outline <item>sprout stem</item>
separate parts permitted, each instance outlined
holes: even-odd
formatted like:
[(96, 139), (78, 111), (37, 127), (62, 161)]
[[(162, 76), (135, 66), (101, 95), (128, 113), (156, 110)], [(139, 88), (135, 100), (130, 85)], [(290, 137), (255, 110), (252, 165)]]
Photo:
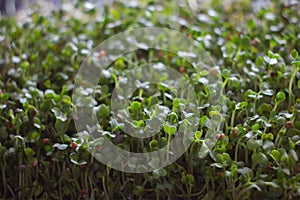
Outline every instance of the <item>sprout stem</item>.
[(293, 88), (293, 83), (298, 72), (298, 69), (296, 68), (293, 73), (290, 80), (289, 85), (289, 90), (288, 88), (289, 94), (289, 107), (293, 105), (294, 103), (294, 98), (292, 97), (293, 93), (292, 86)]

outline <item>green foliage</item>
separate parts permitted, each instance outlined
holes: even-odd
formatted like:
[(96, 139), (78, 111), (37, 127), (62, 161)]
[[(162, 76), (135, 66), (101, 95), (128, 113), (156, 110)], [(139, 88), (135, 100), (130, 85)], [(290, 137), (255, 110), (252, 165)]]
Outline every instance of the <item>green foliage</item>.
[[(300, 89), (300, 59), (298, 54), (300, 47), (300, 13), (295, 5), (288, 5), (275, 1), (270, 8), (251, 14), (249, 1), (234, 1), (228, 5), (221, 4), (220, 0), (213, 0), (195, 16), (187, 7), (176, 7), (169, 1), (145, 1), (139, 5), (117, 2), (110, 8), (106, 8), (102, 20), (96, 17), (97, 11), (80, 2), (77, 6), (88, 20), (79, 19), (64, 10), (54, 11), (49, 19), (37, 11), (31, 12), (28, 22), (20, 23), (10, 17), (0, 19), (0, 151), (0, 198), (9, 199), (190, 199), (299, 199), (300, 195)], [(114, 87), (121, 84), (129, 69), (149, 62), (162, 63), (177, 70), (189, 79), (195, 90), (200, 109), (199, 126), (191, 139), (192, 145), (178, 160), (167, 167), (143, 174), (131, 174), (117, 171), (96, 161), (88, 150), (96, 155), (112, 154), (109, 149), (105, 149), (102, 138), (92, 138), (88, 132), (77, 132), (74, 123), (76, 116), (71, 114), (77, 109), (72, 102), (76, 101), (78, 106), (90, 105), (99, 123), (99, 127), (89, 127), (89, 131), (103, 135), (120, 148), (135, 152), (145, 152), (156, 151), (166, 146), (186, 122), (183, 111), (187, 106), (187, 101), (176, 96), (163, 74), (158, 85), (139, 83), (124, 112), (133, 120), (120, 122), (121, 116), (112, 115), (111, 98)], [(216, 62), (210, 69), (197, 71), (181, 57), (189, 52), (179, 52), (175, 55), (167, 51), (151, 49), (131, 52), (117, 59), (103, 73), (93, 96), (80, 99), (71, 99), (74, 85), (74, 78), (80, 65), (91, 50), (100, 42), (120, 32), (137, 27), (154, 26), (170, 28), (175, 24), (178, 30), (199, 42)], [(209, 75), (219, 77), (224, 81), (220, 83), (224, 96), (219, 105), (227, 105), (226, 115), (221, 114), (224, 107), (209, 105), (215, 91), (205, 85), (209, 80)], [(140, 141), (122, 132), (124, 127), (141, 131), (148, 128), (158, 133), (154, 136)], [(93, 90), (83, 78), (81, 93), (88, 94)], [(210, 134), (215, 136), (216, 144), (210, 151), (210, 145), (204, 138)], [(159, 165), (160, 160), (152, 159), (148, 164), (154, 167)], [(179, 11), (179, 17), (174, 23), (174, 11)], [(103, 52), (99, 52), (99, 57), (110, 56)], [(211, 127), (217, 127), (213, 133)], [(133, 165), (137, 158), (132, 158)], [(220, 125), (224, 118), (224, 126)]]

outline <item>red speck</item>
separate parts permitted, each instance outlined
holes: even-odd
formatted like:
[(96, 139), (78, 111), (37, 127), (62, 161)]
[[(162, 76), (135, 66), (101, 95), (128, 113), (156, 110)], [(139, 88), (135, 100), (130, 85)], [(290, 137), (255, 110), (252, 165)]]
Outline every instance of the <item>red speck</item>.
[(182, 32), (187, 29), (186, 28), (185, 26), (181, 26), (180, 29), (181, 33)]
[(229, 41), (231, 40), (231, 36), (229, 35), (227, 35), (226, 40)]
[(8, 121), (8, 126), (6, 126), (10, 129), (14, 128), (14, 126), (12, 122), (10, 121)]
[(273, 166), (269, 164), (269, 166), (268, 164), (266, 168), (270, 170), (273, 170)]
[(252, 45), (256, 47), (258, 43), (258, 41), (255, 37), (252, 41)]
[(32, 166), (35, 167), (38, 165), (38, 160), (33, 160), (32, 162)]
[(103, 50), (102, 49), (99, 53), (98, 57), (101, 59), (102, 58), (106, 56), (106, 52)]
[(174, 57), (172, 55), (168, 55), (167, 58), (169, 60), (170, 60)]
[(42, 140), (43, 144), (49, 144), (50, 142), (49, 138), (43, 138), (43, 142)]
[(218, 139), (224, 139), (225, 138), (225, 134), (221, 133), (222, 134), (217, 134), (216, 137)]
[(86, 86), (87, 85), (87, 81), (85, 80), (83, 80), (81, 84), (83, 85), (81, 86)]
[(294, 106), (291, 106), (289, 110), (291, 113), (294, 111)]
[(277, 77), (277, 72), (271, 71), (270, 76), (271, 74), (272, 79), (273, 78)]
[(84, 195), (88, 194), (88, 190), (84, 189), (83, 189), (79, 192), (83, 195)]
[(217, 70), (216, 69), (212, 69), (210, 72), (212, 76), (216, 76), (217, 74)]
[(17, 167), (18, 172), (24, 172), (26, 168), (26, 166), (22, 164)]
[(9, 42), (5, 42), (5, 47), (10, 50), (11, 48), (11, 44)]
[(285, 125), (286, 128), (288, 129), (292, 127), (293, 126), (293, 122), (289, 121), (287, 121)]
[(102, 146), (99, 146), (97, 149), (98, 152), (102, 152), (103, 148)]
[(74, 150), (75, 148), (76, 150), (77, 144), (76, 142), (72, 142), (71, 145), (71, 146)]
[(238, 130), (236, 129), (234, 129), (233, 134), (235, 137), (238, 136)]
[(163, 57), (163, 52), (161, 51), (160, 50), (157, 54), (157, 55), (159, 58)]
[(186, 72), (185, 71), (185, 67), (184, 66), (180, 66), (179, 71), (182, 73)]
[(79, 165), (79, 168), (83, 170), (84, 169), (88, 166), (84, 165)]
[(143, 62), (147, 62), (147, 59), (143, 57), (142, 57), (140, 61)]
[(216, 176), (221, 177), (223, 177), (224, 174), (221, 172), (216, 172)]

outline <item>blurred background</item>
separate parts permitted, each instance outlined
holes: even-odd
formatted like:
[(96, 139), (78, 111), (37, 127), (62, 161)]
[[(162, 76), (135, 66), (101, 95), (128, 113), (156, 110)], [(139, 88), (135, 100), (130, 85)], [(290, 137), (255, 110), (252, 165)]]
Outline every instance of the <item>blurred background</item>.
[[(83, 2), (85, 1), (79, 0), (0, 0), (0, 5), (1, 17), (6, 16), (18, 14), (20, 12), (28, 11), (29, 8), (38, 7), (46, 10), (45, 14), (49, 14), (51, 11), (65, 7), (67, 9), (71, 9), (72, 6), (76, 7), (79, 2)], [(95, 8), (103, 11), (104, 5), (111, 5), (113, 2), (113, 0), (85, 0), (86, 8)], [(265, 8), (269, 6), (271, 2), (270, 0), (252, 0), (252, 8), (255, 13), (262, 8)], [(185, 1), (186, 4), (190, 6), (201, 5), (202, 5), (212, 0), (173, 0), (179, 3)], [(242, 1), (240, 0), (224, 0), (224, 4), (231, 3), (235, 1)], [(139, 0), (127, 0), (128, 4), (133, 3), (139, 3)], [(288, 0), (289, 2), (293, 2), (297, 3), (297, 0)]]
[(105, 4), (106, 5), (110, 5), (111, 2), (112, 4), (112, 0), (83, 0), (85, 1), (79, 0), (0, 0), (0, 8), (1, 16), (8, 16), (15, 15), (26, 12), (30, 12), (30, 9), (38, 7), (39, 9), (43, 9), (45, 10), (44, 14), (49, 14), (51, 11), (60, 9), (64, 8), (67, 9), (71, 9), (71, 7), (75, 7), (80, 3), (84, 2), (86, 7), (90, 9), (96, 8), (97, 9), (102, 10)]

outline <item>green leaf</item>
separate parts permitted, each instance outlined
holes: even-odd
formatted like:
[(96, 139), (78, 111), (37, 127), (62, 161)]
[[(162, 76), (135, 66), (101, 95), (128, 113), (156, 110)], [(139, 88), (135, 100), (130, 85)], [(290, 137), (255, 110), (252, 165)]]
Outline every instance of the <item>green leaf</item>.
[(240, 41), (242, 41), (240, 43), (241, 47), (245, 50), (248, 49), (252, 46), (251, 43), (251, 39), (248, 37), (247, 36), (243, 37)]
[(1, 94), (0, 92), (0, 100), (7, 101), (9, 98), (10, 97), (9, 93), (5, 93)]
[(273, 124), (269, 123), (267, 118), (263, 116), (263, 117), (260, 118), (256, 120), (257, 123), (261, 122), (262, 127), (271, 127), (272, 125)]
[(119, 69), (122, 69), (123, 68), (125, 64), (124, 65), (124, 60), (121, 58), (120, 58), (115, 62), (115, 66)]
[(109, 117), (110, 113), (108, 106), (104, 104), (103, 104), (99, 105), (100, 106), (94, 108), (96, 112), (97, 117), (98, 119), (101, 118), (105, 118)]
[(266, 95), (268, 96), (272, 96), (273, 94), (273, 90), (269, 89), (269, 84), (265, 82), (263, 82), (262, 84), (261, 82), (260, 88), (261, 92)]
[(199, 152), (199, 158), (205, 158), (210, 151), (211, 153), (211, 149), (209, 147), (209, 140), (208, 142), (204, 141), (203, 142), (201, 148)]
[(87, 164), (87, 161), (84, 160), (80, 158), (80, 156), (75, 152), (74, 152), (70, 154), (70, 158), (71, 162), (77, 165), (83, 165)]
[(274, 160), (274, 161), (278, 162), (280, 159), (281, 155), (279, 151), (274, 149), (274, 151), (273, 149), (270, 155)]
[(135, 127), (139, 128), (137, 127), (144, 127), (145, 123), (143, 120), (133, 120), (132, 122), (135, 126)]
[(266, 182), (264, 183), (268, 186), (270, 186), (274, 188), (279, 188), (279, 185), (273, 182)]
[(277, 53), (275, 53), (270, 50), (269, 50), (267, 54), (270, 58), (275, 58), (277, 61), (280, 57), (281, 56)]
[(256, 163), (263, 167), (267, 166), (268, 162), (268, 158), (267, 157), (264, 153), (260, 152), (257, 152), (252, 155), (252, 160)]
[(295, 49), (293, 49), (290, 55), (291, 55), (291, 57), (295, 60), (299, 59), (298, 58), (298, 51)]
[(64, 122), (59, 119), (57, 119), (54, 125), (55, 128), (58, 133), (64, 133), (68, 130), (70, 123), (70, 121), (68, 121)]
[(278, 60), (275, 58), (271, 58), (268, 56), (264, 56), (263, 58), (265, 62), (269, 64), (270, 65), (274, 65), (278, 63)]
[(292, 61), (291, 64), (299, 69), (300, 69), (300, 61), (298, 60), (296, 61)]
[(285, 93), (284, 92), (281, 92), (277, 93), (276, 97), (275, 102), (279, 104), (280, 103), (284, 101), (286, 97)]
[(150, 148), (153, 150), (158, 148), (158, 141), (156, 140), (152, 140), (149, 144)]
[(251, 183), (250, 186), (247, 187), (246, 190), (249, 190), (253, 188), (257, 189), (259, 191), (263, 190), (255, 183)]
[(225, 69), (222, 71), (222, 75), (225, 79), (229, 79), (230, 77), (231, 71), (227, 69)]
[(256, 133), (259, 129), (259, 124), (255, 123), (257, 124), (255, 124), (252, 126), (252, 130), (256, 131)]
[(1, 126), (0, 129), (0, 141), (5, 141), (7, 139), (8, 135), (8, 133), (5, 126)]
[(268, 133), (267, 136), (267, 140), (268, 138), (271, 142), (274, 138), (274, 135), (272, 133)]
[(221, 122), (222, 120), (222, 119), (221, 115), (219, 111), (210, 111), (209, 114), (209, 116), (212, 118), (210, 119), (216, 122)]
[(266, 103), (262, 103), (261, 105), (257, 110), (258, 114), (263, 115), (264, 112), (268, 113), (272, 111), (272, 106), (271, 105)]
[(254, 20), (253, 19), (249, 19), (248, 21), (247, 19), (247, 25), (248, 29), (252, 29), (255, 28), (255, 24), (256, 25)]
[(159, 166), (160, 161), (159, 158), (152, 158), (150, 162), (148, 163), (150, 167), (154, 168), (152, 169), (157, 169)]
[(131, 104), (132, 108), (135, 110), (140, 110), (141, 108), (141, 103), (136, 101), (133, 101)]
[(203, 133), (201, 132), (203, 131), (196, 131), (194, 135), (194, 136), (196, 139), (200, 139), (201, 138)]
[(271, 149), (274, 145), (274, 143), (270, 141), (265, 141), (265, 143), (263, 145), (263, 149), (266, 150)]
[(30, 148), (25, 148), (24, 153), (25, 151), (26, 156), (29, 158), (33, 157), (35, 154), (35, 152)]
[(246, 167), (242, 167), (244, 168), (240, 168), (237, 170), (239, 174), (243, 174), (241, 175), (251, 177), (253, 176), (253, 172), (250, 168)]
[(244, 102), (240, 102), (235, 105), (235, 109), (238, 110), (243, 109), (247, 104), (247, 103), (243, 101)]
[(220, 163), (214, 163), (210, 165), (211, 167), (222, 168), (223, 168), (223, 165)]
[(175, 112), (171, 112), (168, 116), (168, 121), (172, 124), (174, 124), (178, 122), (178, 117), (176, 113)]
[(21, 67), (26, 70), (29, 66), (29, 62), (28, 61), (24, 61), (23, 63), (22, 61)]
[(246, 91), (244, 95), (247, 100), (249, 98), (254, 99), (260, 99), (264, 96), (257, 94), (259, 93), (254, 92), (254, 91), (250, 89)]
[(297, 162), (299, 159), (297, 154), (295, 150), (293, 148), (292, 151), (291, 149), (289, 153), (292, 158)]
[(55, 116), (55, 117), (63, 122), (65, 122), (67, 119), (66, 115), (65, 117), (63, 113), (59, 108), (55, 107), (51, 110), (54, 114)]
[(189, 174), (186, 176), (189, 183), (194, 183), (194, 179), (195, 180), (193, 175), (191, 174)]
[(35, 141), (39, 140), (40, 136), (40, 133), (36, 131), (34, 131), (30, 133), (29, 132), (28, 137), (29, 141), (32, 143), (37, 142)]
[(175, 111), (180, 107), (180, 103), (178, 98), (174, 98), (173, 101), (173, 111)]
[(38, 117), (34, 117), (33, 119), (34, 125), (36, 128), (41, 129), (42, 127), (42, 125), (40, 119)]
[(205, 123), (208, 119), (208, 118), (205, 114), (204, 116), (200, 118), (200, 123), (199, 123), (202, 128), (205, 124)]
[(251, 139), (247, 141), (247, 148), (252, 151), (253, 151), (261, 147), (262, 145), (262, 141), (260, 140), (255, 140)]
[(167, 171), (166, 170), (162, 168), (163, 169), (158, 169), (159, 175), (162, 176), (166, 176), (167, 175)]
[(164, 128), (164, 130), (167, 134), (171, 135), (175, 134), (177, 130), (176, 126), (168, 124), (165, 124), (163, 128)]
[(56, 143), (52, 146), (59, 149), (60, 150), (64, 150), (69, 146), (66, 144), (62, 144)]

